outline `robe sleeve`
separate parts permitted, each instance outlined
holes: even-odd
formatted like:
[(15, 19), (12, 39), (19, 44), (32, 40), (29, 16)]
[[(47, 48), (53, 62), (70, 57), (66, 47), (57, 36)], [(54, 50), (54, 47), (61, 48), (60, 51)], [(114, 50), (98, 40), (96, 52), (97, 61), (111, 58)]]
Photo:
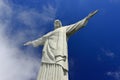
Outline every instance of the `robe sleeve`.
[(41, 45), (44, 45), (46, 38), (45, 36), (42, 37), (32, 41), (33, 47), (37, 47)]
[(87, 24), (88, 20), (85, 18), (81, 20), (74, 24), (73, 24), (66, 26), (66, 34), (69, 36), (76, 32), (77, 31), (82, 28)]

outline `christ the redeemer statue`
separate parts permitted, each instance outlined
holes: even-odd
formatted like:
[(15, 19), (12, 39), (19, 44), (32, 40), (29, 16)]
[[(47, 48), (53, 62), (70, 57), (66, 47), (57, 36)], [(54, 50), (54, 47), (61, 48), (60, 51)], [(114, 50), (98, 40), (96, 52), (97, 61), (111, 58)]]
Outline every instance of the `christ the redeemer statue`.
[(84, 27), (90, 18), (95, 15), (98, 11), (97, 9), (96, 11), (95, 11), (91, 13), (86, 17), (80, 21), (77, 22), (77, 23), (66, 26), (62, 26), (62, 24), (60, 20), (55, 20), (54, 25), (55, 30), (54, 28), (54, 30), (42, 36), (42, 37), (32, 41), (30, 41), (24, 44), (25, 45), (33, 45), (34, 47), (41, 46), (45, 46), (43, 47), (42, 56), (40, 70), (38, 74), (37, 80), (68, 80), (68, 70), (69, 72), (68, 65), (68, 50), (67, 43), (68, 37), (69, 37), (74, 33)]

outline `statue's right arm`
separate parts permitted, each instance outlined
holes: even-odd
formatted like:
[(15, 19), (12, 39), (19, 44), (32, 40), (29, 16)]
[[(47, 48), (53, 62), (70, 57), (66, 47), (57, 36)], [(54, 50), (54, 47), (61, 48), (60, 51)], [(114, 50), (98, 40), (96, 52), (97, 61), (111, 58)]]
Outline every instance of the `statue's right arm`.
[(45, 39), (45, 37), (40, 37), (42, 38), (39, 38), (35, 40), (26, 42), (24, 45), (25, 46), (32, 45), (34, 47), (41, 46), (39, 45), (44, 45)]
[(25, 43), (24, 46), (32, 45), (32, 43), (33, 42), (29, 41)]

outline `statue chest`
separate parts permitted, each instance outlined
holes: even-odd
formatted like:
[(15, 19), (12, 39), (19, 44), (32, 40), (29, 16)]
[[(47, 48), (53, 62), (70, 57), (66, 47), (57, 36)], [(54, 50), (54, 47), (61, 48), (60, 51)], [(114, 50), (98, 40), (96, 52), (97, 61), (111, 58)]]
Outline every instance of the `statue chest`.
[(65, 36), (66, 35), (64, 30), (61, 28), (62, 29), (57, 29), (51, 32), (48, 37), (48, 43), (51, 48), (56, 49), (61, 46), (65, 44), (63, 44)]

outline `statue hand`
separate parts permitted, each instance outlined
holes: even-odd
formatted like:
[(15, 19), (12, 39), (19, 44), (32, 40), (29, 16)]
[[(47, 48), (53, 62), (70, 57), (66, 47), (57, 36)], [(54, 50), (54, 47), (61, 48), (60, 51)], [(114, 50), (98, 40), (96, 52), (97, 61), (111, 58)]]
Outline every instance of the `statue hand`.
[(97, 14), (98, 10), (94, 10), (96, 11), (90, 13), (86, 18), (88, 20), (96, 14)]
[(26, 43), (25, 42), (24, 46), (32, 45), (32, 42), (30, 41)]

